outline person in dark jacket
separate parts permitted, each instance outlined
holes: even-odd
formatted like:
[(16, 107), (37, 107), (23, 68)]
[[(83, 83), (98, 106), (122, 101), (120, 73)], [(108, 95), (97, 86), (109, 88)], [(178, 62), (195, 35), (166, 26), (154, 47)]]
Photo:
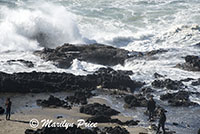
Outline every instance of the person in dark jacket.
[(5, 105), (6, 107), (6, 120), (10, 120), (11, 111), (11, 107), (12, 103), (10, 100), (10, 98), (7, 98)]
[(166, 117), (164, 109), (161, 109), (160, 113), (160, 117), (158, 126), (157, 133), (155, 134), (159, 134), (160, 128), (161, 127), (162, 127), (163, 133), (164, 134), (165, 134), (165, 127)]
[(155, 110), (156, 106), (156, 102), (154, 101), (153, 96), (151, 96), (149, 102), (148, 100), (147, 109), (149, 112), (149, 119), (150, 121), (153, 117)]

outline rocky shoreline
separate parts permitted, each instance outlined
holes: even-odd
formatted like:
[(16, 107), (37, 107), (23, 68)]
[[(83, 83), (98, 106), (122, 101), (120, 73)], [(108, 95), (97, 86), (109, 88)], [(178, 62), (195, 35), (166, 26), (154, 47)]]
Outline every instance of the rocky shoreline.
[[(101, 68), (91, 74), (88, 74), (84, 76), (67, 73), (61, 73), (53, 72), (49, 73), (43, 72), (25, 72), (9, 74), (8, 73), (0, 72), (0, 93), (20, 93), (24, 94), (33, 93), (58, 93), (63, 91), (68, 92), (73, 92), (73, 94), (62, 99), (56, 97), (52, 95), (47, 99), (37, 99), (36, 104), (41, 107), (46, 108), (62, 108), (66, 110), (70, 110), (75, 106), (80, 107), (80, 113), (91, 115), (93, 116), (86, 119), (88, 121), (102, 123), (114, 123), (119, 125), (115, 127), (105, 127), (97, 130), (85, 129), (74, 127), (68, 130), (61, 128), (43, 128), (36, 130), (27, 129), (24, 134), (37, 134), (41, 133), (46, 134), (58, 133), (59, 134), (66, 133), (73, 134), (75, 131), (78, 132), (90, 134), (104, 133), (113, 134), (117, 133), (122, 134), (129, 134), (129, 132), (121, 126), (137, 126), (140, 121), (131, 120), (121, 121), (118, 119), (112, 119), (111, 117), (120, 113), (120, 112), (108, 106), (97, 103), (89, 104), (88, 100), (94, 96), (102, 95), (96, 90), (103, 92), (105, 88), (109, 93), (109, 95), (114, 95), (112, 96), (121, 98), (124, 103), (124, 108), (128, 109), (147, 106), (148, 96), (152, 95), (152, 93), (158, 89), (164, 89), (167, 91), (173, 91), (173, 93), (168, 93), (160, 94), (160, 100), (164, 102), (167, 101), (167, 106), (180, 107), (198, 107), (199, 104), (191, 101), (190, 96), (194, 94), (199, 96), (199, 93), (195, 92), (185, 91), (187, 87), (184, 82), (192, 81), (191, 85), (196, 86), (200, 85), (200, 79), (192, 79), (190, 78), (182, 80), (173, 80), (155, 72), (154, 75), (154, 79), (151, 83), (147, 83), (140, 81), (133, 80), (129, 77), (134, 73), (130, 71), (115, 70), (109, 67), (105, 68)], [(69, 68), (71, 65), (73, 60), (76, 59), (83, 61), (109, 66), (121, 64), (123, 65), (126, 60), (132, 60), (142, 58), (148, 58), (160, 53), (165, 53), (169, 50), (158, 50), (147, 52), (129, 52), (129, 51), (100, 44), (82, 45), (63, 44), (65, 45), (52, 49), (46, 48), (40, 51), (33, 52), (34, 54), (39, 56), (46, 61), (52, 61), (58, 68)], [(185, 57), (185, 63), (179, 64), (176, 67), (186, 70), (193, 71), (200, 71), (199, 67), (199, 57), (189, 55)], [(11, 64), (19, 62), (30, 68), (35, 66), (32, 62), (23, 60), (11, 60), (7, 63)], [(0, 106), (0, 114), (3, 114), (5, 110)], [(172, 131), (168, 131), (168, 133), (173, 133)], [(157, 105), (157, 109), (161, 108)]]

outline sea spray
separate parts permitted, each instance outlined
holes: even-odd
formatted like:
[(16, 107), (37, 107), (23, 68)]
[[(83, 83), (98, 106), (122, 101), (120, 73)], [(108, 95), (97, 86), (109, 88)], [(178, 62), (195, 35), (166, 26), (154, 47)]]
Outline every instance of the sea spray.
[(0, 45), (1, 51), (13, 51), (20, 50), (18, 51), (35, 50), (41, 47), (46, 47), (53, 48), (64, 43), (84, 43), (84, 42), (80, 33), (77, 25), (72, 14), (67, 11), (63, 6), (54, 5), (49, 3), (43, 3), (33, 9), (31, 8), (27, 8), (11, 9), (7, 7), (0, 7), (1, 15), (1, 20), (0, 27), (1, 31), (0, 36)]

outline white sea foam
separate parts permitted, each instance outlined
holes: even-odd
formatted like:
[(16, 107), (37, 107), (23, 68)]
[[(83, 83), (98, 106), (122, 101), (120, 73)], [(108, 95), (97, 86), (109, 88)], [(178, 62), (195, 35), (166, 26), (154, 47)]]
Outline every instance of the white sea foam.
[(85, 43), (85, 41), (89, 41), (82, 37), (80, 33), (73, 14), (69, 12), (62, 6), (55, 5), (50, 3), (40, 3), (40, 6), (37, 2), (36, 4), (23, 8), (12, 9), (4, 6), (0, 7), (0, 14), (1, 18), (0, 25), (1, 32), (0, 33), (0, 51), (20, 51), (35, 50), (41, 47), (55, 47), (62, 44), (66, 42), (69, 43)]

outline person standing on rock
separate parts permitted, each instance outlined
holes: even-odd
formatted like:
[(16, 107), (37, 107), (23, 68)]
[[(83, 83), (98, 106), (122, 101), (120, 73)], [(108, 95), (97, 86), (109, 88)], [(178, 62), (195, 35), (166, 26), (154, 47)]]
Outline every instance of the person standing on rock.
[(5, 105), (6, 107), (6, 120), (10, 120), (11, 111), (11, 107), (12, 103), (10, 100), (10, 98), (7, 98)]
[(149, 112), (149, 119), (150, 121), (153, 117), (155, 110), (156, 106), (156, 102), (154, 101), (153, 96), (151, 96), (149, 102), (148, 100), (147, 109)]
[(161, 109), (160, 112), (160, 117), (158, 126), (156, 134), (159, 134), (160, 128), (162, 125), (163, 134), (165, 134), (165, 127), (166, 117), (164, 109)]

